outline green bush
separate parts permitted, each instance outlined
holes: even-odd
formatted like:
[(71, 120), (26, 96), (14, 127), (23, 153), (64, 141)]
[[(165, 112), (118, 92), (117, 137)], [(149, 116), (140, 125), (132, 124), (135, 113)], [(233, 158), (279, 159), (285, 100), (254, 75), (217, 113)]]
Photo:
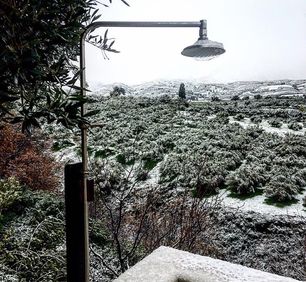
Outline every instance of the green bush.
[(64, 217), (64, 203), (62, 199), (55, 195), (44, 192), (39, 192), (25, 191), (20, 200), (20, 204), (23, 208), (21, 214), (15, 217), (7, 223), (0, 233), (0, 263), (7, 269), (9, 273), (15, 274), (20, 279), (17, 281), (65, 281), (66, 277), (65, 260), (65, 240)]
[(3, 210), (4, 211), (8, 209), (12, 205), (21, 198), (23, 191), (22, 187), (21, 186), (17, 180), (13, 177), (9, 177), (8, 179), (0, 179), (0, 216)]

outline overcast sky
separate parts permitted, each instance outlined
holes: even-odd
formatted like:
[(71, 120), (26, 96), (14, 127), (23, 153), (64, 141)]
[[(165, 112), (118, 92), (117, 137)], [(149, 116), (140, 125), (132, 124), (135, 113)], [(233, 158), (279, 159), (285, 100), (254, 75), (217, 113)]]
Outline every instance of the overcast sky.
[[(120, 54), (109, 54), (110, 60), (105, 60), (99, 50), (86, 44), (86, 62), (87, 80), (92, 87), (97, 83), (119, 83), (135, 84), (160, 79), (196, 80), (206, 82), (223, 82), (249, 80), (298, 79), (306, 79), (306, 0), (139, 0), (127, 0), (131, 7), (126, 6), (119, 0), (114, 0), (109, 8), (101, 8), (102, 16), (100, 20), (117, 21), (195, 21), (203, 19), (207, 20), (208, 39), (224, 43), (226, 53), (217, 58), (207, 62), (199, 61), (182, 56), (180, 53), (183, 48), (195, 42), (198, 36), (197, 28), (158, 29), (154, 28), (109, 28), (109, 36), (116, 38), (115, 49), (120, 50)], [(96, 29), (99, 34), (104, 35), (104, 28)]]

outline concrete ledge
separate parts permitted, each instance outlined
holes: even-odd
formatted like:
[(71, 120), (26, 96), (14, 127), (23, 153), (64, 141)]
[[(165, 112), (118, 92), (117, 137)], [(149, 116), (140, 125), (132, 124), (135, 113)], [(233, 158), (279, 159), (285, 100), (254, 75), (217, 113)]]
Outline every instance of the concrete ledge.
[(212, 258), (193, 254), (167, 247), (160, 247), (115, 280), (117, 282), (224, 282), (222, 281), (231, 282), (293, 282), (297, 280), (257, 270), (243, 266)]

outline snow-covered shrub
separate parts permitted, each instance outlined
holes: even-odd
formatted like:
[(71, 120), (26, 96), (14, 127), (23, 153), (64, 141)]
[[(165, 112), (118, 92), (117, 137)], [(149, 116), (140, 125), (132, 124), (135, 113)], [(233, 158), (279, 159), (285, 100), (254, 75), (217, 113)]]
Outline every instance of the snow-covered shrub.
[(231, 97), (232, 102), (233, 101), (237, 101), (240, 100), (240, 97), (237, 95), (235, 95)]
[(160, 167), (160, 177), (159, 179), (160, 183), (170, 183), (178, 178), (178, 177), (183, 171), (184, 165), (183, 163), (184, 159), (184, 155), (179, 155), (172, 153), (167, 156), (166, 160), (163, 161)]
[(256, 165), (251, 165), (243, 164), (236, 170), (230, 173), (226, 178), (225, 185), (234, 193), (241, 195), (247, 195), (252, 194), (256, 192), (256, 190), (261, 189), (265, 184), (268, 178), (265, 171), (264, 167)]
[(242, 114), (241, 113), (237, 114), (235, 117), (234, 115), (234, 119), (239, 121), (244, 119), (246, 117)]
[(281, 174), (277, 175), (274, 175), (266, 186), (265, 189), (265, 193), (266, 197), (273, 200), (277, 202), (284, 202), (288, 201), (293, 200), (296, 195), (297, 195), (299, 191), (299, 188), (288, 176)]
[(225, 174), (223, 176), (228, 173), (227, 170), (234, 170), (241, 165), (242, 159), (242, 155), (240, 152), (234, 151), (221, 150), (217, 150), (213, 155), (213, 157), (215, 161), (211, 162), (215, 165), (213, 166), (218, 166), (219, 168), (224, 167), (224, 172)]
[(25, 191), (19, 205), (16, 209), (11, 209), (5, 225), (0, 235), (0, 261), (10, 272), (19, 277), (18, 281), (66, 281), (65, 254), (64, 202), (58, 196), (42, 191)]
[(256, 116), (251, 116), (251, 119), (250, 117), (251, 122), (256, 123), (261, 123), (262, 121), (262, 117), (258, 116), (254, 115)]
[(157, 98), (160, 103), (162, 103), (166, 104), (171, 102), (171, 97), (169, 95), (165, 94)]
[(192, 191), (194, 197), (201, 198), (208, 195), (213, 195), (218, 193), (220, 189), (224, 186), (225, 178), (221, 175), (210, 175), (204, 176), (200, 175), (196, 180), (194, 187)]
[(294, 130), (294, 131), (298, 131), (302, 129), (303, 127), (304, 126), (299, 123), (293, 122), (292, 122), (288, 124), (288, 128)]
[(305, 168), (300, 170), (299, 170), (292, 176), (294, 177), (292, 177), (295, 183), (299, 188), (299, 190), (300, 192), (304, 190), (306, 187), (306, 170)]
[(268, 122), (272, 127), (279, 128), (282, 126), (282, 122), (278, 119), (270, 119)]
[(160, 146), (165, 154), (166, 153), (167, 153), (173, 150), (174, 147), (176, 146), (175, 141), (172, 136), (166, 135), (168, 136), (161, 136), (159, 140), (156, 141), (160, 144)]
[(218, 102), (222, 100), (217, 96), (212, 96), (211, 99), (212, 102)]
[(126, 170), (123, 165), (115, 161), (105, 159), (101, 161), (96, 161), (91, 164), (91, 168), (94, 179), (99, 188), (98, 192), (106, 195), (110, 195), (110, 194), (125, 188), (127, 183), (126, 182)]
[(229, 115), (225, 112), (219, 112), (218, 114), (217, 112), (215, 119), (214, 117), (213, 122), (217, 122), (223, 124), (228, 124), (229, 122)]
[(227, 173), (226, 170), (226, 165), (221, 161), (216, 162), (211, 159), (213, 155), (208, 152), (202, 155), (191, 155), (191, 152), (188, 152), (183, 155), (179, 154), (174, 154), (168, 155), (167, 160), (162, 163), (160, 169), (160, 184), (169, 184), (174, 187), (180, 187), (184, 188), (188, 191), (192, 191), (193, 195), (198, 197), (202, 197), (206, 195), (216, 194), (224, 185), (224, 178)]

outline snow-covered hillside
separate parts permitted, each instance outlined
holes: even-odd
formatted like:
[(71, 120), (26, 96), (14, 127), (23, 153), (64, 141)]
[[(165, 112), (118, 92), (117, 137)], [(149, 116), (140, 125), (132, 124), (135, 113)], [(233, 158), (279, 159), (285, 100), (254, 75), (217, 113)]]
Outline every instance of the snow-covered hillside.
[(154, 81), (136, 85), (127, 85), (119, 83), (115, 83), (106, 85), (101, 84), (97, 84), (93, 89), (92, 95), (97, 96), (107, 96), (115, 86), (123, 87), (126, 91), (127, 95), (142, 96), (151, 97), (165, 95), (177, 95), (181, 83), (185, 83), (186, 93), (190, 99), (209, 99), (214, 96), (222, 97), (224, 99), (229, 99), (236, 95), (242, 98), (243, 97), (247, 96), (251, 97), (257, 94), (264, 96), (271, 95), (302, 95), (306, 94), (306, 80), (289, 80), (261, 81), (235, 82), (224, 84), (216, 84), (201, 82), (195, 82), (176, 80), (169, 81), (165, 80)]

